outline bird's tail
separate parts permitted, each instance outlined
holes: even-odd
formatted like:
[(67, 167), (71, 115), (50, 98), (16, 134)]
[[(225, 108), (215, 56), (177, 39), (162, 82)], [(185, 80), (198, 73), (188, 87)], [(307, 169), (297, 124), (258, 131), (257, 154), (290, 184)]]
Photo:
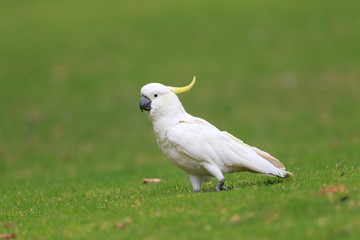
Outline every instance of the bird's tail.
[(283, 170), (279, 169), (278, 170), (276, 173), (277, 174), (269, 173), (260, 173), (263, 175), (272, 177), (285, 178), (289, 178), (293, 176), (293, 173)]
[(285, 172), (285, 176), (282, 178), (289, 178), (293, 176), (293, 173), (287, 171), (283, 171)]
[(285, 167), (284, 164), (274, 157), (270, 155), (270, 154), (255, 147), (249, 145), (245, 143), (231, 134), (225, 131), (223, 131), (227, 136), (238, 143), (251, 149), (259, 156), (263, 159), (267, 161), (274, 167), (272, 173), (266, 173), (254, 171), (247, 169), (251, 172), (259, 173), (266, 176), (276, 177), (283, 178), (289, 178), (293, 176), (292, 172), (285, 171)]
[(293, 175), (291, 172), (285, 171), (285, 167), (283, 163), (282, 163), (277, 159), (266, 152), (263, 151), (255, 147), (252, 147), (252, 148), (257, 154), (270, 163), (275, 167), (276, 167), (278, 171), (277, 171), (275, 175), (267, 175), (281, 178), (289, 178), (293, 176)]

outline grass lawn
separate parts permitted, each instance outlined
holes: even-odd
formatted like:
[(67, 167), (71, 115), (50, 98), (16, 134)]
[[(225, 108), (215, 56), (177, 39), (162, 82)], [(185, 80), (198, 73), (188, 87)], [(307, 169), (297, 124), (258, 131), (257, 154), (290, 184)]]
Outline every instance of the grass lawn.
[[(358, 1), (222, 1), (124, 1), (36, 1), (1, 1), (0, 9), (0, 239), (269, 239), (359, 239), (360, 235), (360, 107), (360, 18)], [(198, 79), (192, 91), (179, 95), (185, 108), (189, 112), (278, 157), (295, 176), (290, 179), (282, 180), (246, 173), (226, 175), (226, 185), (234, 187), (231, 191), (213, 192), (216, 181), (204, 186), (200, 193), (192, 193), (190, 184), (185, 174), (169, 164), (156, 145), (150, 122), (138, 107), (140, 87), (152, 81), (182, 87), (190, 82), (194, 74)], [(161, 178), (160, 184), (141, 184), (142, 178)]]

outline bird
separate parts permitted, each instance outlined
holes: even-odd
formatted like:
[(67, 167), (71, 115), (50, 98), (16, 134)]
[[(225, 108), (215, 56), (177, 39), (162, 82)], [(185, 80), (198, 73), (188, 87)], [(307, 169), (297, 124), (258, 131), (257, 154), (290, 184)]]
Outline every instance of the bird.
[(245, 143), (241, 140), (226, 131), (222, 131), (207, 121), (201, 118), (193, 116), (186, 112), (177, 95), (177, 94), (189, 91), (195, 84), (196, 80), (195, 75), (190, 84), (184, 87), (176, 87), (166, 86), (160, 83), (151, 83), (147, 84), (141, 88), (140, 93), (141, 97), (139, 102), (140, 110), (146, 112), (151, 122), (158, 146), (170, 163), (187, 173), (191, 184), (193, 192), (200, 192), (203, 182), (208, 182), (213, 176), (218, 180), (217, 184), (214, 190), (217, 191), (228, 190), (232, 188), (224, 186), (225, 180), (224, 174), (244, 171), (261, 174), (267, 176), (282, 178), (288, 178), (294, 174), (285, 170), (284, 164), (268, 153)]

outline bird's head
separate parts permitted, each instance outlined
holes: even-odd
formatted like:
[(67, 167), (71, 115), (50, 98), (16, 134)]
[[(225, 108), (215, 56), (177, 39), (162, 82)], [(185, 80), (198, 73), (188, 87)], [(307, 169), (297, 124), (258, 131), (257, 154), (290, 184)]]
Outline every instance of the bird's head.
[(192, 81), (188, 86), (182, 87), (174, 87), (166, 86), (162, 84), (158, 83), (151, 83), (146, 85), (142, 87), (141, 92), (141, 98), (139, 103), (141, 111), (147, 111), (152, 119), (153, 118), (159, 117), (164, 115), (175, 114), (180, 111), (185, 112), (183, 107), (176, 94), (188, 91), (192, 88), (195, 83), (196, 79), (195, 80), (195, 76)]

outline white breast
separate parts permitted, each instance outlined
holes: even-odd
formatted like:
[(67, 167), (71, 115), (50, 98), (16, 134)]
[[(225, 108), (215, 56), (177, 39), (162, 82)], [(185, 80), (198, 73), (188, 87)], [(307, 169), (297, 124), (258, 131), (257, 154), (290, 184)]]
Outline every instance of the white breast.
[[(191, 157), (183, 152), (178, 150), (173, 144), (169, 142), (166, 136), (166, 131), (178, 123), (178, 121), (173, 123), (167, 122), (167, 124), (154, 122), (153, 123), (154, 132), (156, 137), (157, 144), (160, 149), (171, 164), (181, 169), (189, 174), (201, 176), (210, 176), (208, 172), (204, 170), (201, 166), (201, 162)], [(168, 125), (165, 128), (164, 125)]]

